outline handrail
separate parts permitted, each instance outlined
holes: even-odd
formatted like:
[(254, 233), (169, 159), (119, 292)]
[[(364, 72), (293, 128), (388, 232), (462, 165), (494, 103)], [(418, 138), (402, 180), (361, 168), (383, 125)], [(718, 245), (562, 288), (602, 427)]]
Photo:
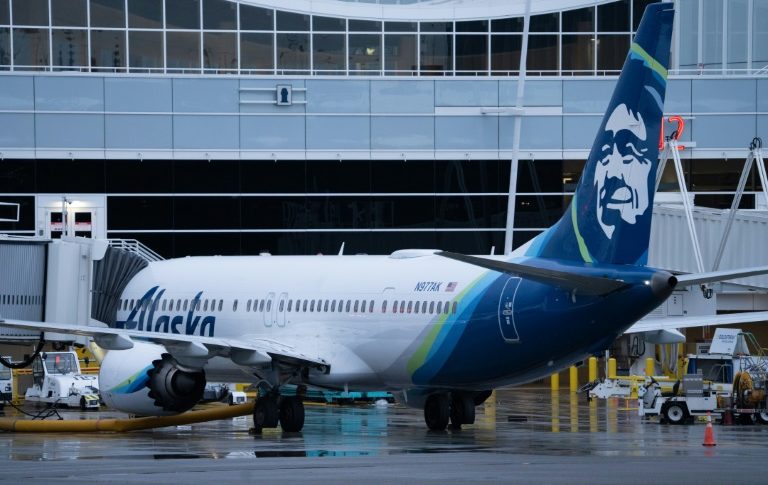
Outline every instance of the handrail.
[(116, 239), (108, 239), (110, 247), (134, 253), (149, 262), (161, 261), (166, 259), (136, 239)]

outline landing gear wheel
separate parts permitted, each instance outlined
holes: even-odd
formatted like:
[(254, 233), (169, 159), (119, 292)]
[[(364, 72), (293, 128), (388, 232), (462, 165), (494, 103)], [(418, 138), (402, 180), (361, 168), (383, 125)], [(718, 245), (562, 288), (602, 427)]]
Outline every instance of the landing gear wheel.
[(452, 396), (450, 411), (450, 420), (453, 428), (460, 428), (462, 424), (473, 424), (475, 420), (475, 407), (473, 395), (463, 393), (459, 393)]
[(264, 428), (275, 428), (278, 424), (278, 407), (275, 399), (269, 396), (258, 397), (254, 407), (253, 417), (254, 429), (255, 433), (260, 434)]
[(79, 404), (81, 411), (86, 411), (87, 409), (87, 405), (86, 400), (84, 396), (81, 396)]
[(673, 402), (666, 407), (663, 412), (665, 419), (671, 424), (683, 424), (687, 421), (688, 417), (688, 413), (687, 408), (685, 405)]
[(447, 427), (450, 415), (449, 402), (447, 395), (443, 394), (434, 394), (429, 396), (425, 404), (424, 413), (425, 421), (429, 429), (435, 431), (443, 431)]
[(280, 404), (280, 411), (279, 415), (281, 428), (286, 432), (300, 432), (303, 427), (305, 419), (305, 412), (302, 400), (298, 397), (285, 397)]
[(757, 420), (762, 424), (768, 424), (768, 410), (764, 411), (762, 411), (757, 414)]

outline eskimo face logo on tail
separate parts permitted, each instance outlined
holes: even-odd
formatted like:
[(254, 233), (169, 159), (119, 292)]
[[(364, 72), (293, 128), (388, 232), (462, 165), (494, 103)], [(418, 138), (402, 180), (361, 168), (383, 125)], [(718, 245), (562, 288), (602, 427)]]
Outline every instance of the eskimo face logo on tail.
[(594, 184), (597, 190), (596, 205), (597, 220), (605, 235), (611, 240), (616, 225), (622, 220), (629, 224), (635, 224), (640, 216), (645, 213), (649, 205), (648, 180), (653, 164), (645, 155), (648, 151), (646, 126), (640, 113), (635, 113), (623, 103), (616, 106), (606, 123), (603, 135), (602, 156), (596, 166), (594, 177)]
[(184, 310), (174, 311), (172, 307), (172, 302), (167, 314), (155, 315), (161, 306), (161, 303), (165, 290), (157, 291), (159, 287), (155, 286), (148, 291), (136, 304), (125, 320), (116, 322), (116, 327), (120, 328), (150, 332), (205, 336), (214, 337), (216, 317), (211, 315), (203, 316), (194, 314), (200, 310), (202, 291), (197, 293), (195, 297), (184, 306)]

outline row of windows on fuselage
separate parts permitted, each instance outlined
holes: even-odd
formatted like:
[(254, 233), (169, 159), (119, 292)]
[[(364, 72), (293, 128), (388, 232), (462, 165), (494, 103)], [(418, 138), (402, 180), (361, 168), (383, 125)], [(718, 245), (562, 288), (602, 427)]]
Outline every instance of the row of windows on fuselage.
[(22, 295), (6, 294), (2, 294), (0, 297), (0, 305), (38, 305), (42, 304), (42, 295)]
[[(361, 313), (375, 313), (375, 300), (315, 299), (279, 299), (277, 311), (282, 312)], [(122, 299), (119, 303), (119, 309), (125, 311), (129, 309), (148, 311), (151, 303), (153, 311), (186, 311), (190, 310), (219, 312), (223, 310), (224, 300), (218, 299), (191, 300), (187, 299), (140, 300), (130, 299)], [(457, 301), (436, 301), (394, 300), (389, 308), (389, 300), (382, 300), (380, 308), (381, 313), (385, 314), (389, 311), (394, 314), (400, 313), (429, 314), (437, 315), (442, 314), (457, 313)], [(248, 299), (244, 308), (244, 312), (272, 312), (273, 299)], [(238, 311), (238, 300), (234, 299), (232, 306), (232, 312)]]

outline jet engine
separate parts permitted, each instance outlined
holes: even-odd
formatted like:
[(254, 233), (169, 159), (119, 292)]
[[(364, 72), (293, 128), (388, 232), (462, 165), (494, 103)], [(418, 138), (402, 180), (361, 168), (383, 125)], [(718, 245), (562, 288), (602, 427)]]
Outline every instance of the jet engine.
[(99, 377), (102, 397), (108, 406), (131, 414), (156, 416), (177, 414), (191, 409), (202, 398), (206, 382), (204, 370), (193, 368), (181, 364), (174, 359), (163, 346), (149, 343), (135, 342), (132, 349), (109, 351), (102, 362)]

